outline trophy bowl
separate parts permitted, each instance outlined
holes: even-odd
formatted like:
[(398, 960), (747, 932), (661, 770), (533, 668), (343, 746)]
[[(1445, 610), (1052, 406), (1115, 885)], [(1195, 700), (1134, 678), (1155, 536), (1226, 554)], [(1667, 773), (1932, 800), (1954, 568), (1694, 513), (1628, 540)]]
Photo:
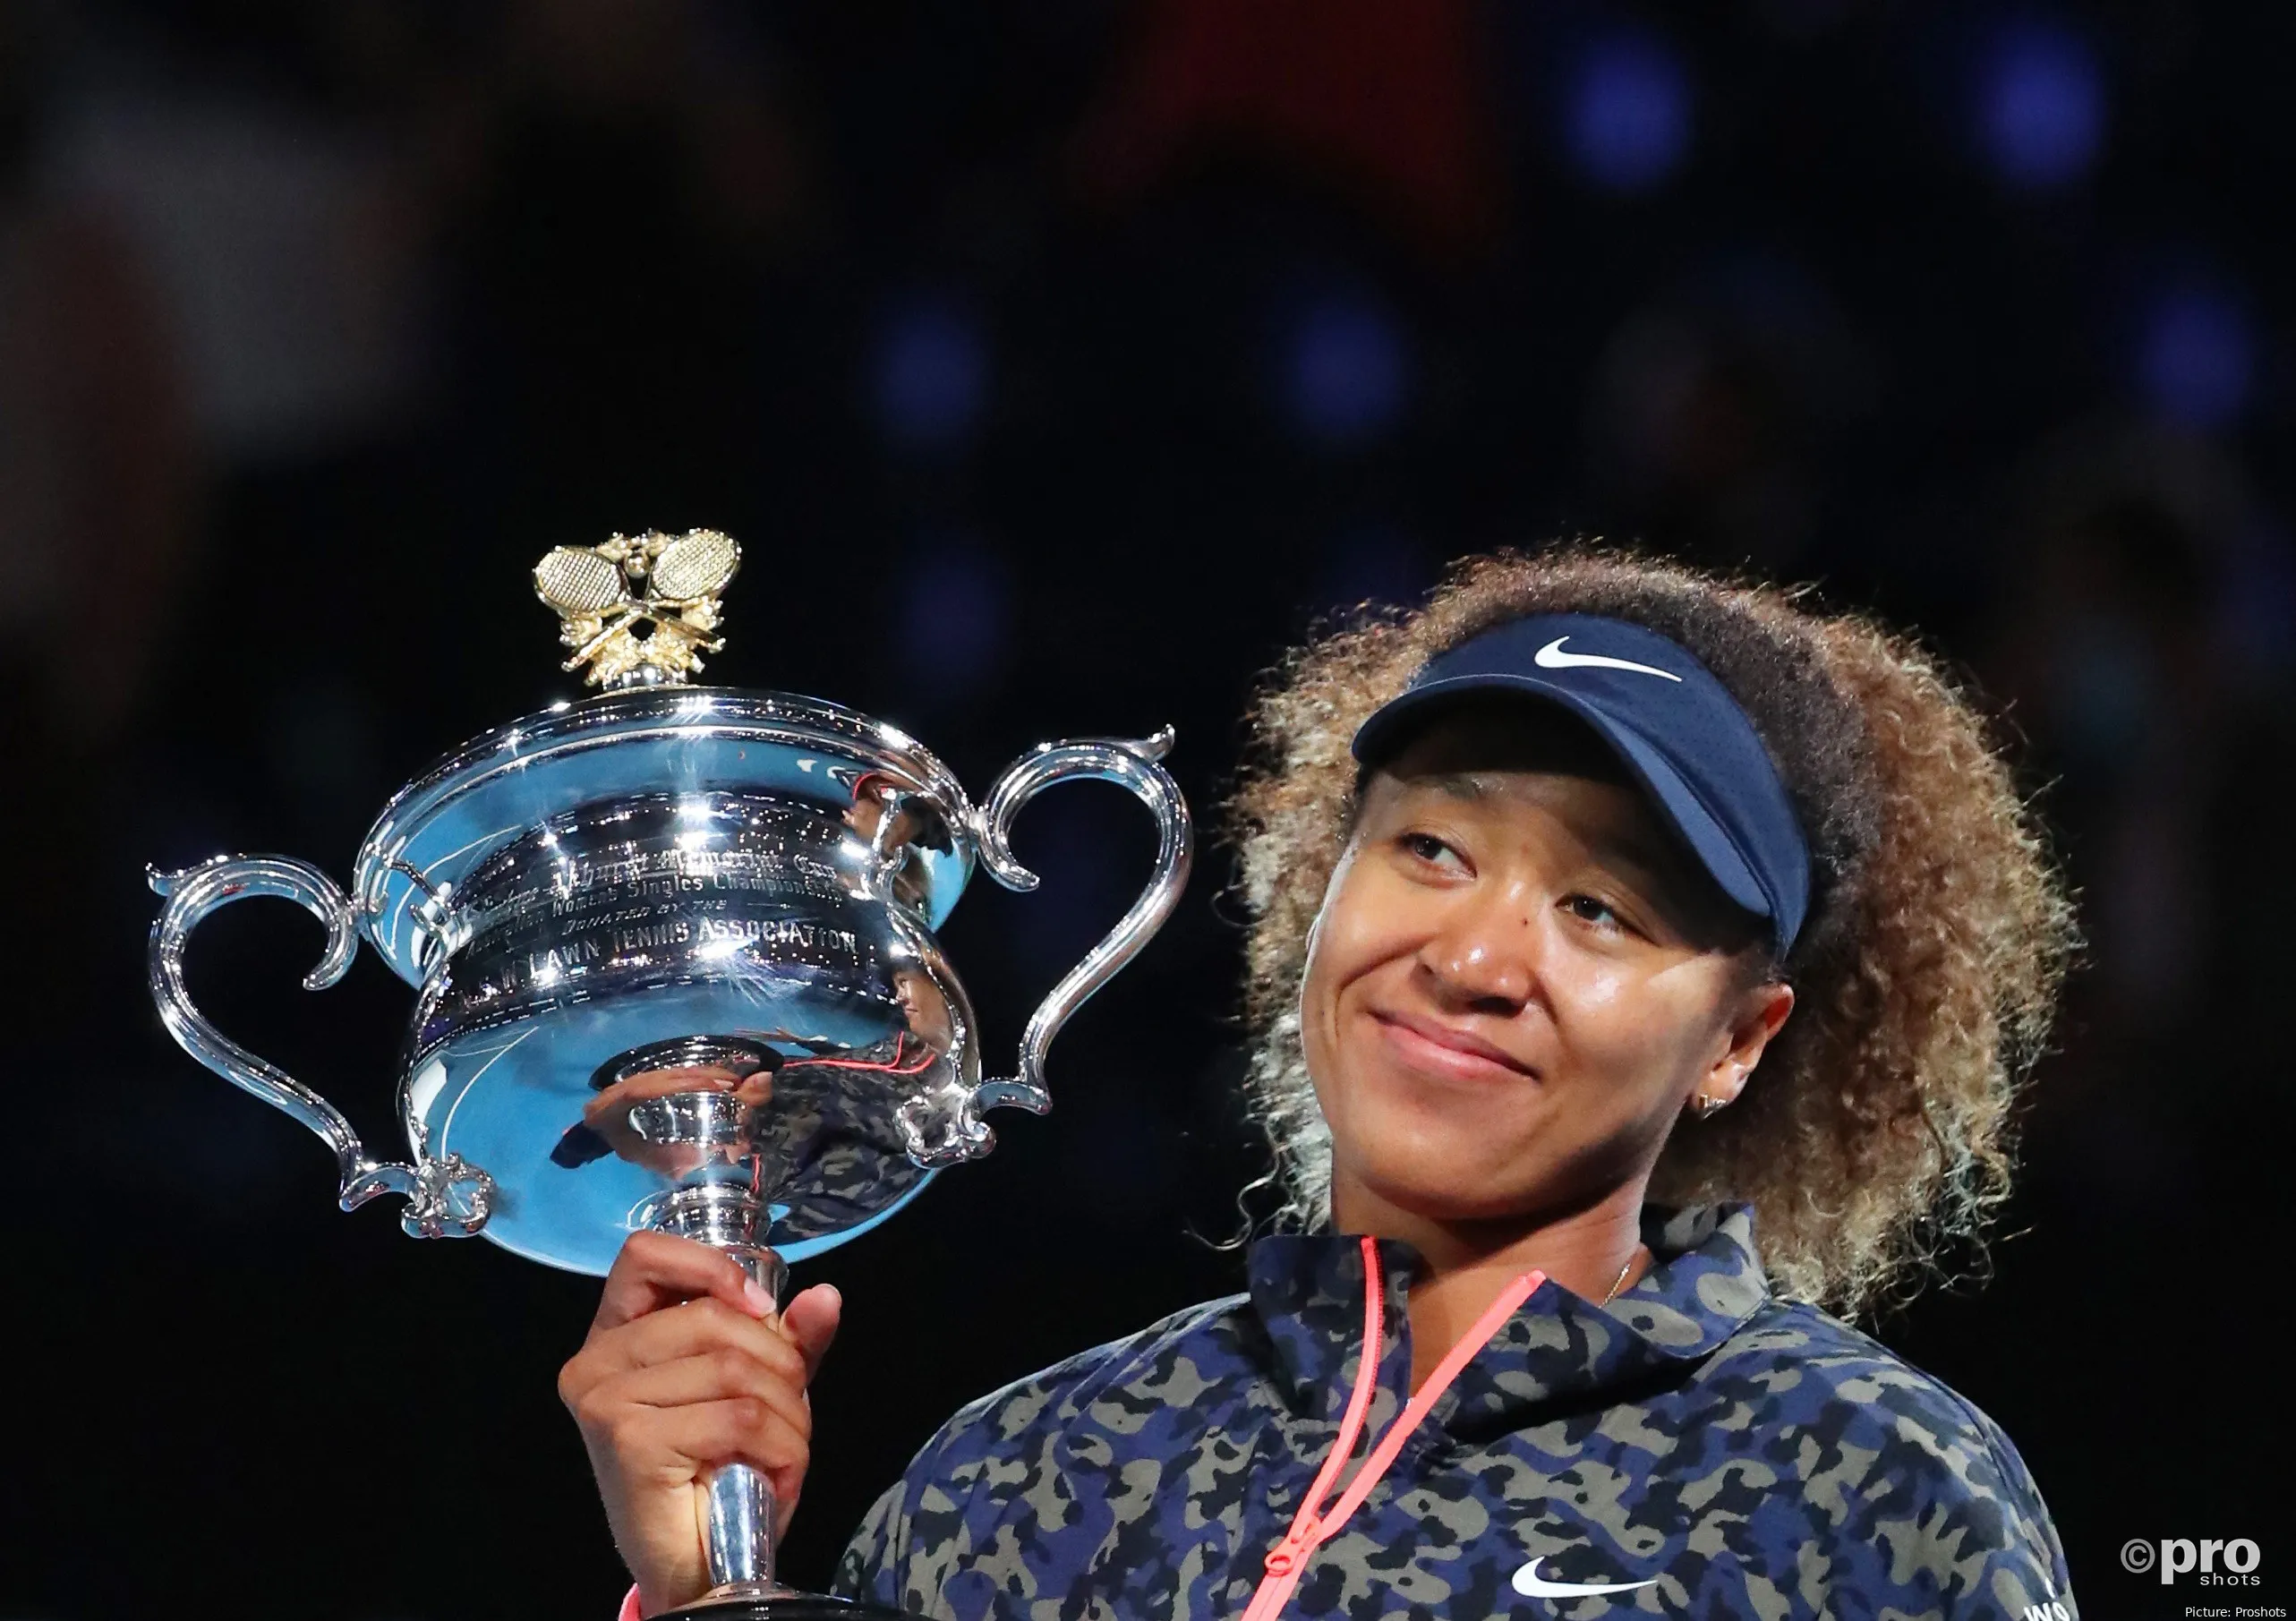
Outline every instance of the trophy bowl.
[[(1065, 1020), (1152, 936), (1175, 905), (1191, 861), (1191, 816), (1161, 759), (1172, 738), (1046, 743), (1010, 765), (977, 807), (943, 763), (893, 726), (798, 695), (684, 685), (716, 625), (716, 599), (740, 555), (728, 537), (702, 530), (554, 550), (536, 574), (600, 693), (491, 730), (444, 758), (392, 797), (360, 847), (346, 891), (311, 864), (286, 857), (225, 857), (150, 878), (166, 900), (150, 938), (150, 986), (168, 1030), (202, 1064), (305, 1123), (336, 1153), (342, 1207), (397, 1193), (405, 1230), (420, 1237), (478, 1235), (551, 1267), (602, 1275), (631, 1231), (666, 1230), (724, 1249), (782, 1299), (786, 1264), (833, 1247), (892, 1216), (944, 1168), (990, 1151), (990, 1108), (1047, 1109), (1044, 1053)], [(1045, 787), (1077, 778), (1119, 782), (1148, 806), (1159, 829), (1155, 866), (1141, 896), (1033, 1013), (1011, 1078), (983, 1080), (972, 1008), (935, 935), (977, 866), (1016, 891), (1037, 883), (1009, 848), (1013, 818)], [(323, 1096), (223, 1035), (192, 1003), (183, 969), (189, 935), (219, 907), (258, 895), (294, 900), (326, 925), (329, 943), (306, 986), (336, 984), (364, 940), (416, 992), (397, 1090), (410, 1157), (379, 1163)], [(825, 1606), (772, 1583), (771, 1504), (755, 1472), (735, 1464), (717, 1472), (698, 1526), (717, 1584), (712, 1604), (794, 1617)]]

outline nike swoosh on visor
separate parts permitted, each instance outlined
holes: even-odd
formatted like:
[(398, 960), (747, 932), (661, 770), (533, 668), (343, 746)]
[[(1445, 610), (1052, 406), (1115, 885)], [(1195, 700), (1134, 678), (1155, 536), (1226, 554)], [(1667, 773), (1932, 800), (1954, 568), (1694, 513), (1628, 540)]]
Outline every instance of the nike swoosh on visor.
[(1564, 653), (1562, 648), (1570, 636), (1563, 636), (1539, 648), (1533, 655), (1535, 663), (1543, 669), (1562, 669), (1581, 667), (1611, 669), (1647, 674), (1679, 683), (1683, 678), (1671, 672), (1644, 664), (1603, 655)]

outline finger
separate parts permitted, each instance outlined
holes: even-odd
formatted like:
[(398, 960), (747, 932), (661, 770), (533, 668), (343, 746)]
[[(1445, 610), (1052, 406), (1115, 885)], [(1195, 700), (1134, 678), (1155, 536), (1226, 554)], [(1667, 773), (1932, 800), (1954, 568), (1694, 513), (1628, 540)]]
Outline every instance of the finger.
[(770, 1295), (751, 1281), (730, 1257), (692, 1240), (655, 1232), (639, 1232), (625, 1242), (607, 1277), (593, 1331), (614, 1328), (666, 1306), (704, 1296), (714, 1297), (752, 1316), (761, 1316), (773, 1309)]
[(809, 1456), (809, 1445), (782, 1416), (755, 1398), (740, 1397), (697, 1404), (650, 1411), (644, 1427), (644, 1438), (675, 1456), (697, 1473), (734, 1461), (747, 1463), (766, 1472), (777, 1497), (791, 1496), (803, 1477)]
[(713, 1298), (685, 1302), (656, 1311), (617, 1328), (595, 1335), (581, 1354), (592, 1384), (634, 1370), (721, 1349), (738, 1350), (780, 1381), (802, 1388), (808, 1374), (801, 1351), (784, 1332)]
[(781, 1318), (781, 1330), (802, 1354), (807, 1383), (810, 1383), (835, 1336), (841, 1318), (841, 1294), (832, 1284), (818, 1284), (798, 1293), (788, 1304)]
[(627, 1419), (629, 1407), (670, 1411), (750, 1398), (762, 1402), (803, 1439), (810, 1441), (811, 1414), (800, 1388), (765, 1372), (754, 1360), (730, 1347), (636, 1369), (600, 1383), (584, 1405), (608, 1429)]

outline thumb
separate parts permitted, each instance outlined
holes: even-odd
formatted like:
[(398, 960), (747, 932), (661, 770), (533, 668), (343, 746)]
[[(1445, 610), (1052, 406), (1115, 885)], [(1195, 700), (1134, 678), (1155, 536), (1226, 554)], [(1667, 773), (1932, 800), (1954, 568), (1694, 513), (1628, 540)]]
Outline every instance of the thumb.
[(781, 1329), (801, 1352), (806, 1364), (808, 1381), (815, 1374), (836, 1334), (841, 1317), (841, 1294), (833, 1285), (819, 1283), (802, 1291), (788, 1302), (781, 1314)]

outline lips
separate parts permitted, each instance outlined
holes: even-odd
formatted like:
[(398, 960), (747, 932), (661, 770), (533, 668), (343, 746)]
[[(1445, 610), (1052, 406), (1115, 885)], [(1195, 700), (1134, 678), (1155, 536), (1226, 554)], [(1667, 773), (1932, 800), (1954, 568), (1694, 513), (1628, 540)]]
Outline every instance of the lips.
[(1536, 1079), (1537, 1071), (1506, 1050), (1467, 1029), (1426, 1015), (1389, 1009), (1373, 1009), (1370, 1013), (1387, 1050), (1409, 1069), (1472, 1081)]

